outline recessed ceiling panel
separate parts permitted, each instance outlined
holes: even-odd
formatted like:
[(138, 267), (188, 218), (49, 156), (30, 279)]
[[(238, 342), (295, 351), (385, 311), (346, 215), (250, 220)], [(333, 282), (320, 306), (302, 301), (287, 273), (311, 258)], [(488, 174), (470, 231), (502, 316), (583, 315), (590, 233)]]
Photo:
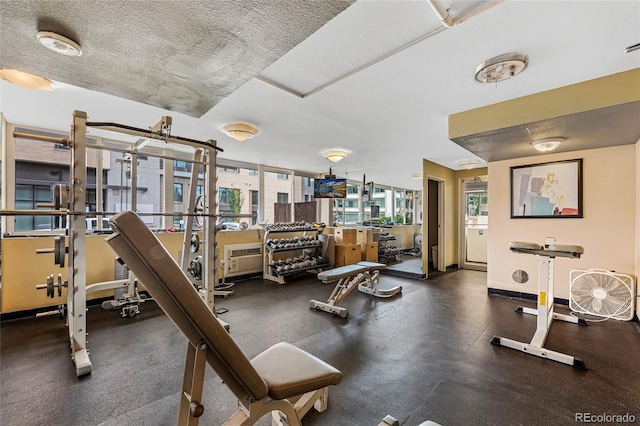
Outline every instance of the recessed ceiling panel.
[(486, 161), (497, 161), (536, 155), (540, 154), (530, 143), (536, 140), (552, 137), (562, 137), (566, 140), (553, 152), (563, 152), (608, 147), (636, 143), (640, 138), (640, 128), (638, 124), (640, 117), (640, 101), (562, 116), (551, 119), (538, 121), (484, 132), (451, 139), (456, 143)]
[(304, 95), (381, 57), (442, 26), (426, 1), (365, 1), (357, 2), (314, 34), (301, 45), (295, 48), (260, 74), (264, 78), (299, 94)]

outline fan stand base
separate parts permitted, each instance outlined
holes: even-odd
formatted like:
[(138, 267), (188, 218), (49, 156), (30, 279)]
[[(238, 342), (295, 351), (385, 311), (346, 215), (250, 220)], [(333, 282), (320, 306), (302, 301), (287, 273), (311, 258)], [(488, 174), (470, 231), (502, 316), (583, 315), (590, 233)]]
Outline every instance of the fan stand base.
[(569, 315), (554, 313), (554, 263), (555, 257), (579, 258), (583, 251), (581, 247), (575, 246), (561, 246), (555, 244), (555, 239), (549, 237), (543, 246), (538, 249), (536, 243), (511, 242), (511, 250), (519, 253), (539, 255), (538, 268), (538, 284), (537, 309), (522, 307), (516, 308), (516, 312), (529, 314), (537, 316), (537, 329), (530, 343), (521, 342), (495, 335), (490, 342), (495, 345), (508, 347), (528, 354), (570, 365), (583, 370), (587, 369), (585, 363), (580, 359), (569, 355), (544, 348), (545, 341), (554, 319), (582, 325), (587, 325), (586, 321)]

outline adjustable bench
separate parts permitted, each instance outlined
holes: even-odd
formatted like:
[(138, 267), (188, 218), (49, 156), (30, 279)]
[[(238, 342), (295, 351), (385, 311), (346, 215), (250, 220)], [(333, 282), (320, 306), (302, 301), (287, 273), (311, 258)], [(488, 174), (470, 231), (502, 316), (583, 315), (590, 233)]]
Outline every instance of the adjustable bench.
[(340, 371), (312, 355), (288, 343), (277, 343), (251, 360), (247, 359), (213, 313), (205, 304), (187, 277), (159, 241), (134, 212), (122, 212), (108, 220), (116, 232), (105, 239), (108, 243), (140, 280), (161, 308), (188, 339), (188, 344), (178, 421), (178, 425), (196, 425), (205, 408), (201, 403), (206, 362), (210, 365), (221, 379), (238, 399), (238, 409), (224, 425), (252, 425), (266, 413), (272, 412), (273, 424), (282, 424), (281, 414), (285, 414), (288, 425), (300, 425), (300, 418), (313, 407), (318, 411), (323, 411), (327, 408), (328, 386), (340, 383), (343, 376)]
[(388, 289), (382, 289), (378, 287), (379, 281), (380, 271), (386, 268), (386, 265), (380, 263), (368, 262), (363, 261), (353, 265), (348, 265), (325, 271), (318, 274), (318, 279), (325, 283), (337, 282), (327, 302), (322, 302), (314, 300), (309, 301), (310, 308), (324, 311), (345, 318), (348, 316), (348, 310), (337, 305), (357, 287), (359, 291), (365, 293), (378, 297), (391, 297), (401, 292), (403, 287), (398, 286)]

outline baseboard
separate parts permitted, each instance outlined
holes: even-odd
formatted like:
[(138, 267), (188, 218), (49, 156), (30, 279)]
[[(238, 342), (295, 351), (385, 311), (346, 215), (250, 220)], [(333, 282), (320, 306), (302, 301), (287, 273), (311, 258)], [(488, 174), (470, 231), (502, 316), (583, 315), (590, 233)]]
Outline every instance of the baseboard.
[[(537, 294), (533, 294), (529, 293), (498, 289), (492, 288), (488, 288), (488, 295), (497, 295), (506, 297), (533, 301), (537, 303)], [(569, 305), (569, 300), (561, 298), (554, 298), (554, 304)]]

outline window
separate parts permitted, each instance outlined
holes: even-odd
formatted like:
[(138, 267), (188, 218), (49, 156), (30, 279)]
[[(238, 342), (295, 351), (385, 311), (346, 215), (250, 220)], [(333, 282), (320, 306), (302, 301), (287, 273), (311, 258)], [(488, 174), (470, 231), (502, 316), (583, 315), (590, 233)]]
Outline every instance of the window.
[(277, 203), (288, 203), (288, 200), (289, 194), (287, 193), (278, 192), (277, 195)]
[(304, 196), (304, 201), (307, 202), (312, 201), (313, 199), (312, 195), (306, 194)]
[(70, 150), (70, 147), (68, 145), (62, 144), (56, 144), (58, 143), (54, 144), (54, 149), (59, 150)]
[(479, 192), (475, 193), (466, 193), (467, 212), (466, 213), (468, 217), (479, 216), (488, 216), (487, 206), (488, 202), (488, 192)]
[(252, 190), (250, 191), (251, 197), (251, 207), (252, 221), (252, 225), (254, 225), (258, 223), (258, 216), (259, 196), (259, 192), (256, 190)]
[(347, 188), (347, 194), (358, 194), (358, 186), (356, 185), (348, 185)]
[(196, 198), (201, 195), (204, 194), (204, 185), (196, 185)]
[(219, 203), (222, 204), (228, 205), (231, 197), (231, 194), (233, 190), (233, 188), (219, 188), (218, 193), (219, 191)]
[(239, 173), (239, 168), (230, 167), (222, 166), (218, 166), (217, 169), (219, 171), (226, 172)]
[(277, 179), (288, 180), (289, 178), (289, 174), (285, 173), (277, 173)]
[(174, 161), (174, 170), (177, 171), (190, 171), (190, 164), (185, 161), (175, 160)]
[(358, 214), (356, 213), (347, 213), (345, 216), (346, 220), (345, 223), (356, 223), (359, 219)]
[(259, 175), (259, 171), (256, 169), (248, 169), (248, 174), (252, 176), (256, 176)]
[(182, 202), (183, 200), (183, 185), (180, 183), (174, 183), (173, 186), (173, 201), (176, 202)]
[(346, 200), (345, 203), (345, 207), (348, 208), (358, 208), (358, 201), (357, 199), (355, 200)]
[(303, 186), (310, 187), (314, 186), (313, 185), (314, 179), (312, 178), (307, 177), (303, 177), (302, 180)]

